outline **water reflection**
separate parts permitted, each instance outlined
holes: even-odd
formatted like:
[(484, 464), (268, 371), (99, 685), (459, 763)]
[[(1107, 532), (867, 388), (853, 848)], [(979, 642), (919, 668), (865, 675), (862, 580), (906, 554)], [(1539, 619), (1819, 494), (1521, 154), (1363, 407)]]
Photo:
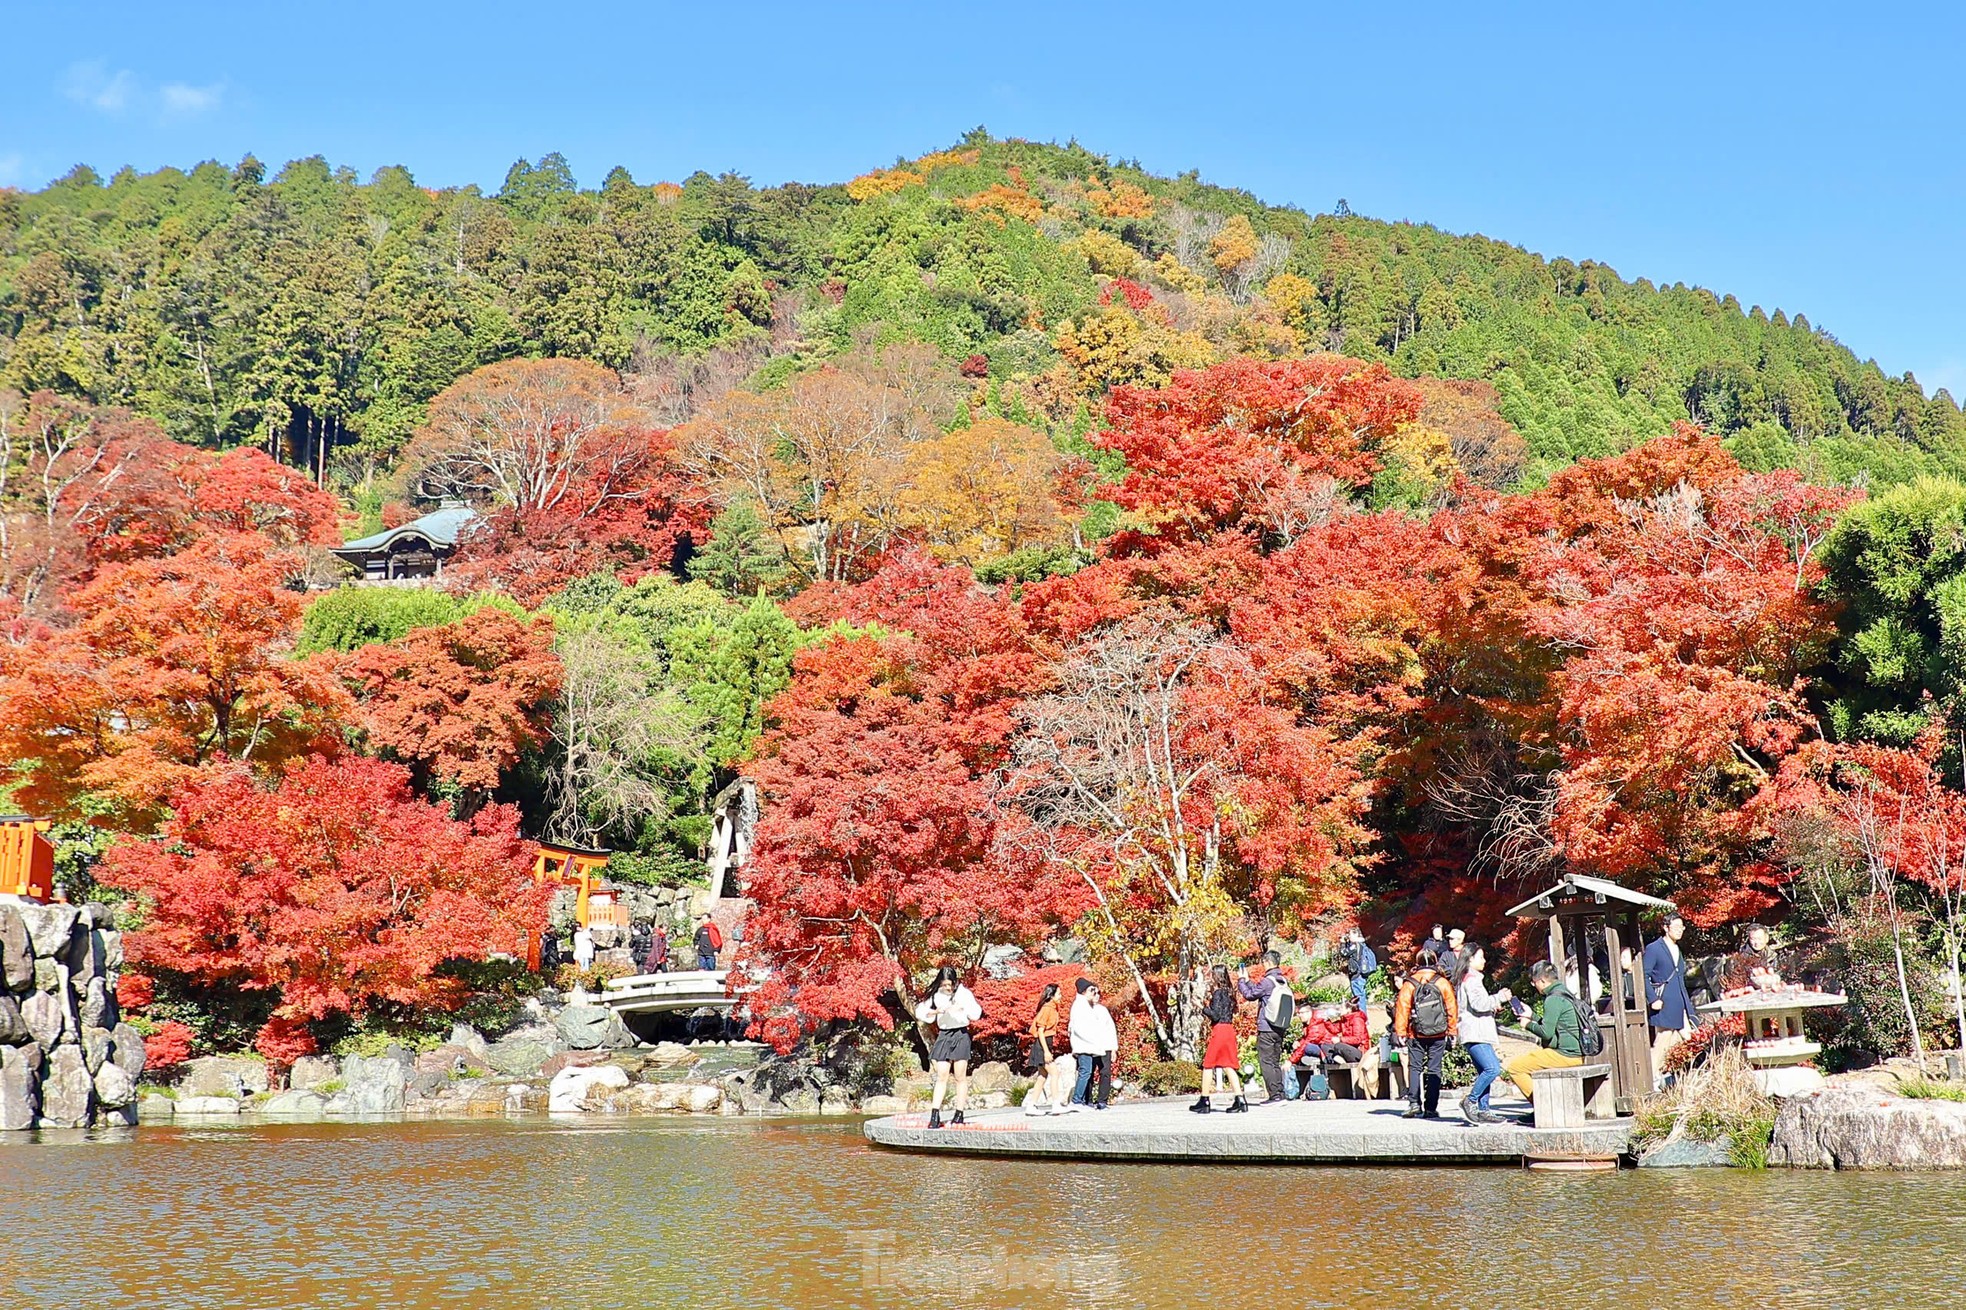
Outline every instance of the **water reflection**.
[(1541, 1176), (1505, 1169), (1212, 1168), (1137, 1164), (1083, 1165), (919, 1157), (873, 1152), (849, 1124), (725, 1122), (552, 1123), (537, 1121), (146, 1129), (105, 1139), (0, 1146), (0, 1256), (17, 1303), (157, 1307), (379, 1306), (738, 1307), (1286, 1304), (1291, 1307), (1612, 1304), (1711, 1308), (1958, 1304), (1962, 1177), (1697, 1173)]

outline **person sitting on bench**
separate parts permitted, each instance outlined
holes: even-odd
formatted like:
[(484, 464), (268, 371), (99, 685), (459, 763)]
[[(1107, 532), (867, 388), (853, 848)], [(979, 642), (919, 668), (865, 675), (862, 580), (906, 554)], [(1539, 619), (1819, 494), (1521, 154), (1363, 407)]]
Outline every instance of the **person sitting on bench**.
[(1552, 964), (1539, 960), (1531, 969), (1531, 983), (1544, 996), (1541, 1017), (1525, 1021), (1524, 1027), (1543, 1042), (1542, 1048), (1516, 1054), (1505, 1063), (1503, 1073), (1527, 1099), (1533, 1100), (1533, 1073), (1539, 1070), (1574, 1067), (1582, 1064), (1582, 1028), (1584, 1012)]
[(1364, 1013), (1356, 1008), (1346, 1012), (1334, 1005), (1320, 1007), (1306, 1019), (1304, 1038), (1289, 1060), (1304, 1077), (1304, 1089), (1301, 1095), (1306, 1099), (1322, 1099), (1328, 1092), (1329, 1063), (1334, 1059), (1348, 1063), (1356, 1063), (1362, 1058), (1364, 1046), (1369, 1039)]

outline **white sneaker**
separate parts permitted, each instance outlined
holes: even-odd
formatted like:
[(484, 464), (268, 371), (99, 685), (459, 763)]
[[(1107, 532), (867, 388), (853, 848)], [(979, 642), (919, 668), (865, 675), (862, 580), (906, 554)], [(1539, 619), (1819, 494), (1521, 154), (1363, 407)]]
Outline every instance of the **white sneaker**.
[(1048, 1113), (1048, 1107), (1042, 1102), (1027, 1102), (1024, 1106), (1024, 1113), (1029, 1116), (1041, 1116)]

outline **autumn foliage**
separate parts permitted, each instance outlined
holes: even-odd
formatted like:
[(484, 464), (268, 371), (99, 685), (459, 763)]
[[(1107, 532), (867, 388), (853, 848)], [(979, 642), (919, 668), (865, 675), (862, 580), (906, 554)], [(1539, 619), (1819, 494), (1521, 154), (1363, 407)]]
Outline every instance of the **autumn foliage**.
[(468, 994), (446, 965), (483, 958), (488, 946), (516, 949), (542, 924), (545, 894), (530, 878), (531, 850), (517, 835), (514, 811), (491, 806), (466, 823), (414, 795), (403, 767), (371, 758), (296, 760), (276, 781), (263, 782), (237, 766), (213, 766), (175, 792), (173, 813), (155, 839), (129, 838), (116, 845), (103, 862), (101, 880), (145, 900), (149, 918), (126, 942), (130, 962), (154, 973), (177, 973), (198, 984), (272, 992), (276, 1024), (263, 1034), (270, 1058), (306, 1053), (299, 1024), (384, 1006), (449, 1009)]

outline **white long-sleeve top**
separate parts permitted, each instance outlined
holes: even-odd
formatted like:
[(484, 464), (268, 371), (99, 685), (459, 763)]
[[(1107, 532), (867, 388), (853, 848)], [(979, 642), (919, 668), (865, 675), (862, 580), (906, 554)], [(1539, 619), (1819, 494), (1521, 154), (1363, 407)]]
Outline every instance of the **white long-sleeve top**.
[(1068, 1030), (1071, 1051), (1075, 1054), (1114, 1054), (1117, 1049), (1117, 1036), (1114, 1022), (1109, 1010), (1102, 1004), (1091, 1001), (1083, 994), (1074, 1000), (1069, 1019)]
[(935, 1026), (939, 1029), (963, 1029), (982, 1016), (980, 1005), (968, 988), (958, 984), (953, 996), (946, 996), (938, 990), (920, 1003), (914, 1013), (920, 1024)]

